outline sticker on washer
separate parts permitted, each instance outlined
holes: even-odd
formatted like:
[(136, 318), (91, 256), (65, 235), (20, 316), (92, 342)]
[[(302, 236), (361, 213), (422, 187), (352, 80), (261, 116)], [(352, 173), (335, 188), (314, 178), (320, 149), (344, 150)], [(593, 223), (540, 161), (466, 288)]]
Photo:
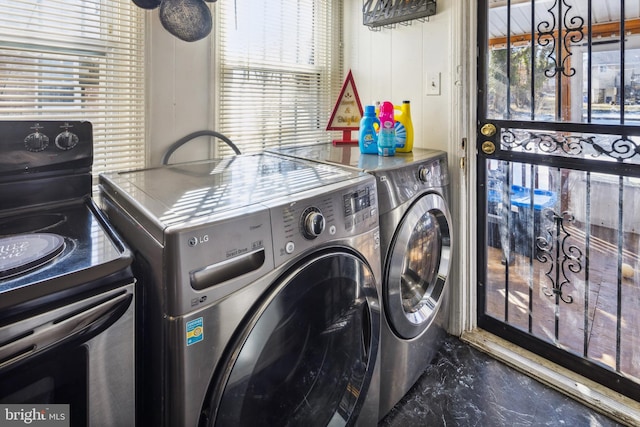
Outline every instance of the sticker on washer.
[(203, 324), (203, 318), (201, 317), (187, 322), (186, 327), (186, 340), (187, 346), (194, 344), (203, 340), (204, 335)]

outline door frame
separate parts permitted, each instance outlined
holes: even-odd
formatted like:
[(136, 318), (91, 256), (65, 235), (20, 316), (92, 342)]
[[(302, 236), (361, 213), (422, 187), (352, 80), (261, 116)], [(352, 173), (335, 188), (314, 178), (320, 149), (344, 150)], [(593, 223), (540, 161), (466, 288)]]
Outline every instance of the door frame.
[(477, 47), (476, 43), (477, 27), (477, 0), (468, 0), (467, 2), (453, 1), (451, 7), (452, 52), (450, 69), (454, 71), (451, 107), (452, 125), (449, 144), (449, 162), (451, 195), (450, 208), (455, 248), (451, 263), (459, 268), (452, 268), (449, 279), (451, 284), (450, 289), (451, 316), (449, 322), (449, 333), (458, 336), (477, 330), (476, 306), (477, 260), (476, 262), (477, 205), (475, 192), (470, 190), (476, 187), (475, 131), (476, 127)]

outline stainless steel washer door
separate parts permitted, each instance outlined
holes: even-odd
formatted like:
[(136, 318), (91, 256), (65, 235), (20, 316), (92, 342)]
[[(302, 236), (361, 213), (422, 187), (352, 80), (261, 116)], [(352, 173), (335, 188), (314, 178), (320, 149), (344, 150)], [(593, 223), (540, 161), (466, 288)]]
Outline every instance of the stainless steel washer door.
[(445, 201), (439, 194), (431, 193), (423, 196), (412, 205), (403, 218), (390, 245), (387, 261), (384, 288), (385, 311), (391, 327), (398, 336), (404, 339), (412, 339), (421, 334), (431, 323), (440, 308), (451, 266), (451, 218)]
[(300, 264), (285, 276), (258, 307), (234, 342), (229, 346), (228, 358), (221, 365), (225, 370), (217, 394), (212, 403), (216, 408), (215, 417), (205, 424), (219, 426), (263, 426), (330, 425), (335, 426), (354, 425), (366, 396), (376, 361), (380, 322), (374, 276), (367, 264), (354, 254), (342, 250), (326, 252)]

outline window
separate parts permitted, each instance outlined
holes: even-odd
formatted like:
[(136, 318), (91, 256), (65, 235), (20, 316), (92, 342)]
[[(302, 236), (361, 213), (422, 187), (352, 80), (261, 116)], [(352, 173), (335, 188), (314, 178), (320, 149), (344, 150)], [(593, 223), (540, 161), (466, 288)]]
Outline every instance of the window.
[(114, 0), (107, 2), (92, 0), (0, 0), (0, 120), (87, 120), (93, 124), (94, 140), (94, 174), (110, 170), (121, 170), (144, 166), (145, 154), (144, 14), (131, 0)]
[[(327, 0), (302, 0), (296, 1), (278, 0), (263, 2), (236, 0), (216, 3), (219, 16), (218, 32), (219, 48), (219, 75), (217, 103), (218, 119), (217, 130), (230, 137), (243, 153), (258, 152), (264, 148), (307, 143), (328, 142), (336, 136), (325, 130), (344, 78), (342, 71), (342, 2)], [(233, 152), (222, 142), (219, 149), (222, 156)]]
[[(586, 122), (590, 119), (592, 123), (605, 124), (620, 124), (620, 97), (623, 92), (625, 97), (624, 124), (629, 125), (640, 125), (640, 36), (636, 34), (629, 34), (625, 37), (624, 56), (624, 62), (621, 66), (621, 50), (619, 41), (610, 37), (598, 40), (590, 49), (583, 45), (576, 47), (575, 52), (576, 62), (581, 61), (581, 66), (576, 67), (576, 82), (571, 87), (571, 102), (572, 120)], [(624, 77), (624, 92), (620, 84)], [(589, 75), (589, 66), (592, 67)], [(623, 66), (624, 73), (620, 72)], [(591, 93), (589, 98), (589, 88)]]

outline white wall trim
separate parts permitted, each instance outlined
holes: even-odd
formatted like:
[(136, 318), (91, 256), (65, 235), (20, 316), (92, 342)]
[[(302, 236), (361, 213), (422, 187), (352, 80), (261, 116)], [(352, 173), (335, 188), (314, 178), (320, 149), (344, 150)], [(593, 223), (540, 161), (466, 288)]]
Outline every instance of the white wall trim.
[(477, 279), (476, 268), (477, 264), (476, 243), (476, 200), (474, 190), (476, 183), (475, 138), (476, 102), (475, 91), (477, 86), (476, 77), (476, 13), (476, 0), (466, 2), (454, 2), (452, 17), (452, 61), (451, 68), (454, 72), (452, 111), (452, 126), (449, 151), (450, 155), (450, 171), (454, 176), (452, 185), (456, 188), (452, 193), (454, 198), (453, 205), (456, 219), (454, 233), (457, 246), (456, 254), (458, 272), (452, 276), (454, 286), (452, 316), (449, 331), (457, 336), (476, 327), (476, 287)]
[(477, 149), (477, 140), (476, 136), (478, 91), (477, 77), (477, 60), (478, 56), (477, 41), (477, 27), (478, 5), (477, 0), (469, 0), (468, 5), (466, 22), (468, 30), (466, 41), (466, 63), (468, 67), (467, 79), (468, 83), (468, 95), (469, 113), (467, 120), (469, 127), (467, 157), (468, 192), (466, 201), (468, 208), (467, 224), (469, 236), (469, 258), (468, 269), (469, 291), (468, 316), (464, 325), (464, 331), (472, 330), (477, 327), (477, 275), (478, 265), (477, 242), (477, 196), (475, 190), (477, 186), (477, 163), (476, 159)]

